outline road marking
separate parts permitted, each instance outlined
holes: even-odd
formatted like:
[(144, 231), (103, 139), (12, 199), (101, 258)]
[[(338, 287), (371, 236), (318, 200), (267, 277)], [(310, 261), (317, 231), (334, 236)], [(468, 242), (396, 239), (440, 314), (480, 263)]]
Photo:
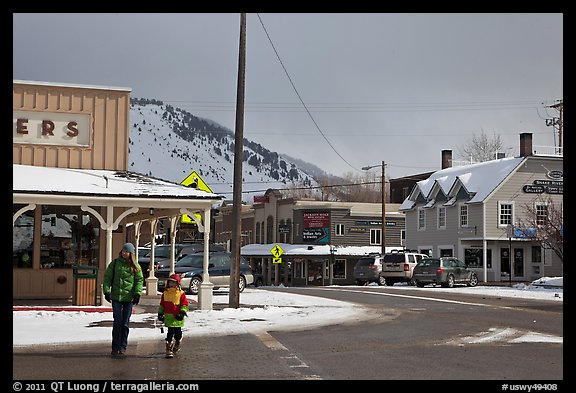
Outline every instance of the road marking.
[(475, 306), (484, 307), (496, 307), (504, 309), (511, 309), (515, 310), (515, 307), (500, 306), (496, 306), (487, 304), (466, 302), (453, 300), (434, 298), (430, 297), (409, 295), (397, 294), (386, 293), (371, 291), (350, 290), (342, 289), (328, 288), (324, 289), (320, 288), (315, 288), (315, 289), (340, 291), (345, 292), (370, 294), (382, 296), (395, 297), (426, 300), (438, 302), (451, 303), (455, 304)]
[(270, 349), (275, 350), (284, 350), (288, 351), (286, 347), (285, 347), (272, 336), (267, 332), (263, 332), (256, 334), (256, 337), (266, 346)]
[[(286, 351), (288, 354), (284, 356), (280, 356), (281, 359), (287, 360), (288, 366), (292, 369), (303, 369), (310, 370), (309, 366), (294, 354), (289, 352), (287, 348), (267, 332), (261, 332), (255, 335), (265, 346), (272, 350), (279, 350)], [(323, 378), (318, 375), (312, 374), (301, 374), (304, 379), (316, 380), (320, 380)], [(297, 371), (300, 373), (302, 371)]]

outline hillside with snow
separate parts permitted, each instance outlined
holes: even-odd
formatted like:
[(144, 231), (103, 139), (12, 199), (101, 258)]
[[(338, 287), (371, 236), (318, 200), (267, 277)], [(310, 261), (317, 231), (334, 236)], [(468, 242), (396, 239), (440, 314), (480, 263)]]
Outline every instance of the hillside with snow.
[[(233, 161), (235, 137), (232, 131), (210, 120), (197, 117), (181, 109), (156, 100), (140, 99), (131, 99), (130, 112), (129, 171), (178, 183), (185, 179), (192, 171), (196, 171), (213, 192), (222, 195), (229, 200), (233, 199), (234, 167)], [(251, 203), (254, 195), (263, 194), (268, 188), (313, 187), (319, 186), (312, 176), (303, 170), (292, 160), (270, 151), (262, 146), (244, 139), (243, 146), (243, 201)], [(316, 191), (311, 188), (311, 194)]]

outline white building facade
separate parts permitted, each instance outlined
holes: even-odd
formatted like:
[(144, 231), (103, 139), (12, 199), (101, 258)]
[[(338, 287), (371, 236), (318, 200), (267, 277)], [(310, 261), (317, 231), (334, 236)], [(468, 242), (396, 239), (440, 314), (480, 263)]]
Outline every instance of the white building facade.
[(452, 256), (459, 258), (475, 268), (481, 281), (531, 281), (543, 276), (563, 276), (563, 260), (551, 249), (544, 246), (540, 241), (520, 230), (521, 224), (530, 222), (534, 219), (529, 212), (530, 207), (546, 215), (547, 209), (563, 210), (563, 155), (534, 155), (532, 148), (532, 134), (523, 132), (520, 136), (520, 156), (505, 158), (479, 163), (443, 169), (432, 174), (428, 179), (419, 181), (399, 209), (406, 214), (406, 247), (435, 257)]

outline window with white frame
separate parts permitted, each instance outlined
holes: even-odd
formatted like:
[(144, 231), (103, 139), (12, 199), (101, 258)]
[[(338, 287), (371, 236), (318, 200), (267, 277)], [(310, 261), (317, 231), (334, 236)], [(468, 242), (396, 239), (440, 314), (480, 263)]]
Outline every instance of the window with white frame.
[(370, 229), (370, 245), (381, 245), (381, 229)]
[(285, 224), (286, 225), (284, 220), (280, 220), (279, 225), (279, 230), (278, 237), (282, 243), (287, 243), (287, 236), (288, 234), (282, 230), (281, 229), (281, 228), (285, 228)]
[(546, 203), (540, 202), (536, 202), (535, 205), (535, 215), (536, 225), (539, 226), (543, 226), (547, 224), (548, 220), (548, 206)]
[(468, 226), (468, 205), (464, 204), (460, 204), (459, 207), (459, 223), (461, 228), (469, 227)]
[(499, 201), (498, 204), (498, 226), (505, 226), (513, 224), (513, 202), (509, 202)]
[(425, 221), (426, 214), (425, 210), (423, 208), (419, 208), (418, 211), (418, 230), (420, 231), (425, 230), (426, 224), (426, 219)]
[(346, 277), (346, 259), (335, 259), (335, 262), (333, 266), (333, 278), (338, 279), (345, 279)]
[(335, 236), (344, 236), (345, 232), (345, 228), (344, 224), (335, 224)]
[(405, 246), (406, 242), (406, 231), (403, 229), (401, 229), (401, 234), (400, 232), (401, 237), (400, 244), (403, 246)]
[(440, 229), (446, 229), (446, 207), (442, 206), (438, 206), (440, 207), (437, 207), (437, 228)]

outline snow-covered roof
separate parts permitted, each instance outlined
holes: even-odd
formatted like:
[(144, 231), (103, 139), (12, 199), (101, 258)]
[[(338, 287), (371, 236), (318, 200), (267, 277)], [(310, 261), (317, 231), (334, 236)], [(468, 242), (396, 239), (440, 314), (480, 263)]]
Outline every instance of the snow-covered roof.
[(131, 172), (110, 170), (94, 170), (45, 167), (13, 164), (13, 193), (76, 195), (98, 195), (103, 196), (151, 198), (157, 197), (164, 198), (220, 199), (224, 197), (197, 189)]
[(12, 80), (14, 84), (24, 84), (45, 86), (54, 87), (67, 87), (74, 88), (91, 89), (110, 90), (131, 92), (132, 90), (131, 88), (127, 87), (102, 86), (98, 85), (76, 84), (64, 83), (49, 82), (39, 81), (17, 80)]
[[(420, 181), (416, 183), (417, 190), (427, 199), (431, 196), (430, 194), (436, 183), (445, 194), (448, 195), (456, 181), (459, 181), (466, 189), (470, 194), (476, 194), (467, 202), (472, 203), (481, 202), (503, 182), (523, 161), (526, 157), (509, 157), (500, 159), (462, 166), (447, 168), (433, 173), (429, 178)], [(401, 204), (399, 211), (408, 210), (414, 207), (414, 199), (419, 193), (415, 192)]]
[[(363, 217), (381, 215), (382, 209), (381, 203), (357, 202), (329, 201), (319, 201), (302, 199), (294, 201), (293, 210), (307, 210), (312, 208), (321, 209), (348, 209), (350, 217)], [(404, 213), (399, 211), (400, 204), (394, 203), (386, 203), (386, 217), (404, 217)]]
[[(318, 256), (325, 256), (330, 254), (331, 245), (301, 244), (276, 243), (284, 250), (282, 257), (287, 256), (299, 256), (303, 255)], [(335, 256), (354, 256), (367, 255), (371, 253), (377, 253), (381, 252), (381, 246), (332, 246), (335, 251)], [(241, 256), (272, 256), (271, 251), (277, 244), (250, 244), (241, 247)], [(401, 247), (386, 247), (386, 252), (390, 252), (394, 250), (401, 249)]]

